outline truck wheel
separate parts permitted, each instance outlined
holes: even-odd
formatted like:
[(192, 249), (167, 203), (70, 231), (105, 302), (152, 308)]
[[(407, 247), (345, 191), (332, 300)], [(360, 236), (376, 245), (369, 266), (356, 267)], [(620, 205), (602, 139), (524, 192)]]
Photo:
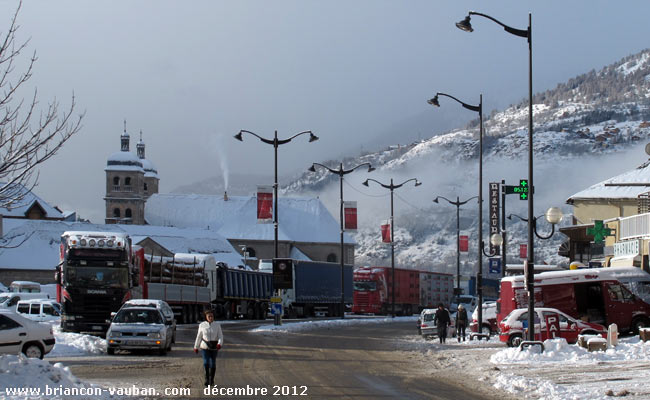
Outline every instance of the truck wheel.
[(489, 337), (491, 333), (491, 329), (489, 325), (484, 324), (482, 327), (481, 332), (483, 335), (487, 335)]
[(107, 348), (107, 354), (110, 355), (114, 355), (115, 353), (115, 349), (113, 348), (109, 348), (111, 347)]
[(507, 345), (510, 347), (517, 347), (522, 341), (522, 335), (518, 333), (514, 334), (513, 334), (508, 338)]
[(255, 315), (255, 313), (254, 304), (253, 306), (252, 304), (247, 307), (246, 316), (247, 319), (254, 319)]
[(229, 320), (233, 318), (233, 314), (231, 310), (231, 305), (230, 303), (226, 303), (224, 307), (224, 318), (227, 320)]
[(642, 317), (635, 319), (632, 323), (632, 332), (634, 335), (638, 335), (641, 328), (649, 327), (650, 325), (650, 324), (646, 318)]

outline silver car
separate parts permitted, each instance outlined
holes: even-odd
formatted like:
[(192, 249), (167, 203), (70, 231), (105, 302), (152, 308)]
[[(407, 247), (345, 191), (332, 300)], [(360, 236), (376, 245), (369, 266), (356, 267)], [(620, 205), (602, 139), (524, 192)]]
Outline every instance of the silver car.
[(131, 307), (121, 309), (113, 318), (109, 327), (106, 338), (107, 342), (107, 353), (110, 355), (114, 354), (116, 350), (136, 350), (140, 349), (157, 351), (160, 355), (164, 355), (172, 349), (173, 330), (171, 322), (165, 319), (160, 310), (149, 307)]

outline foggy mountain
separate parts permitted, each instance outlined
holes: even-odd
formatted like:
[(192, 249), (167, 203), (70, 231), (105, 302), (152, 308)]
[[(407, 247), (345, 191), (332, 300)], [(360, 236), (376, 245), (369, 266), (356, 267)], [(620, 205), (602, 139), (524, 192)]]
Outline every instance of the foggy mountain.
[[(643, 150), (650, 134), (650, 50), (645, 50), (597, 71), (593, 70), (534, 96), (534, 157), (535, 215), (540, 217), (549, 206), (559, 206), (565, 211), (565, 219), (561, 225), (571, 225), (571, 207), (565, 204), (568, 197), (589, 185), (634, 168), (648, 159)], [(396, 184), (415, 177), (424, 184), (416, 188), (411, 182), (394, 191), (395, 253), (397, 267), (414, 267), (452, 273), (456, 271), (456, 207), (442, 200), (437, 205), (431, 201), (438, 195), (455, 201), (457, 196), (462, 201), (478, 195), (478, 117), (464, 127), (404, 145), (387, 146), (382, 151), (366, 152), (342, 160), (345, 169), (368, 161), (378, 170), (369, 174), (364, 167), (344, 177), (344, 199), (358, 201), (359, 229), (356, 236), (356, 265), (390, 265), (390, 246), (381, 242), (380, 225), (390, 218), (390, 192), (371, 181), (367, 188), (360, 184), (368, 177), (389, 185), (392, 178)], [(528, 159), (528, 105), (527, 100), (484, 117), (483, 192), (485, 205), (488, 198), (488, 183), (505, 180), (507, 185), (515, 185), (527, 177)], [(318, 196), (338, 220), (339, 208), (339, 176), (318, 167), (315, 173), (306, 172), (280, 188), (282, 196)], [(461, 255), (464, 274), (473, 274), (477, 257), (477, 201), (472, 200), (460, 208), (460, 233), (470, 235), (470, 252)], [(508, 247), (508, 263), (519, 263), (519, 244), (527, 242), (527, 224), (514, 217), (507, 221)], [(556, 254), (565, 237), (557, 233), (549, 240), (536, 240), (535, 249), (536, 263), (567, 263), (567, 259)], [(527, 203), (508, 195), (506, 212), (527, 217)], [(542, 236), (550, 232), (550, 225), (540, 218), (537, 225)], [(488, 242), (487, 211), (484, 207), (484, 242)], [(321, 163), (337, 169), (341, 160), (330, 160)], [(446, 113), (446, 108), (433, 109), (431, 113)]]

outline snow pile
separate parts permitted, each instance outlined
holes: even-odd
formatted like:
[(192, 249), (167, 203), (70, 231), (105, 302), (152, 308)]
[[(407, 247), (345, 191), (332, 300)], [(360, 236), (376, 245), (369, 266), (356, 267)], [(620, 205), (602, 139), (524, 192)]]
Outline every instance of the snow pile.
[(53, 330), (56, 342), (52, 351), (45, 356), (48, 357), (73, 356), (81, 356), (91, 354), (104, 354), (106, 351), (106, 343), (104, 339), (95, 336), (69, 332), (62, 332), (59, 326), (53, 323)]
[(317, 329), (327, 329), (340, 326), (347, 326), (363, 324), (378, 323), (390, 323), (395, 322), (416, 321), (418, 316), (410, 316), (406, 317), (394, 317), (396, 318), (387, 317), (373, 318), (375, 317), (361, 318), (353, 318), (313, 321), (291, 322), (292, 323), (283, 322), (283, 325), (263, 325), (257, 328), (251, 330), (251, 332), (296, 332)]
[[(68, 368), (59, 363), (52, 365), (44, 360), (26, 358), (22, 355), (8, 355), (0, 356), (0, 397), (15, 399), (64, 399), (68, 398), (83, 399), (106, 399), (111, 398), (108, 394), (104, 394), (101, 388), (84, 382), (74, 376)], [(22, 392), (13, 392), (14, 389), (22, 389)]]

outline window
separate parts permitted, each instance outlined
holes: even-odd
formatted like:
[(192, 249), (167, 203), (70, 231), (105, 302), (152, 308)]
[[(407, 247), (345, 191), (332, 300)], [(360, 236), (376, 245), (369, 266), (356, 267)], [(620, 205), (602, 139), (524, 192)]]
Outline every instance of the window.
[(40, 304), (38, 303), (33, 303), (35, 304), (31, 304), (30, 314), (35, 315), (39, 315), (40, 313)]
[(143, 187), (145, 192), (146, 190), (147, 192), (148, 188), (147, 183), (145, 182)]
[(329, 262), (337, 262), (337, 257), (334, 253), (330, 253), (327, 257), (326, 261)]
[(116, 218), (120, 218), (120, 209), (118, 208), (114, 208), (113, 213), (113, 217)]
[(120, 178), (118, 177), (114, 177), (113, 180), (113, 185), (118, 186), (119, 186), (120, 182)]
[(24, 304), (19, 304), (17, 307), (17, 312), (26, 314), (29, 313), (29, 304), (26, 304), (22, 303)]
[(256, 252), (253, 248), (249, 247), (246, 247), (245, 252), (249, 253), (247, 255), (248, 258), (255, 258), (256, 256)]
[(126, 177), (125, 180), (125, 184), (126, 186), (130, 186), (131, 184), (131, 179), (130, 177)]
[(23, 325), (21, 325), (12, 319), (4, 315), (0, 315), (0, 331), (5, 330), (13, 329), (21, 327)]
[(52, 305), (48, 304), (43, 304), (43, 313), (49, 315), (56, 316), (60, 315), (56, 311)]
[(132, 218), (132, 212), (130, 208), (126, 209), (125, 213), (125, 217), (128, 218)]

